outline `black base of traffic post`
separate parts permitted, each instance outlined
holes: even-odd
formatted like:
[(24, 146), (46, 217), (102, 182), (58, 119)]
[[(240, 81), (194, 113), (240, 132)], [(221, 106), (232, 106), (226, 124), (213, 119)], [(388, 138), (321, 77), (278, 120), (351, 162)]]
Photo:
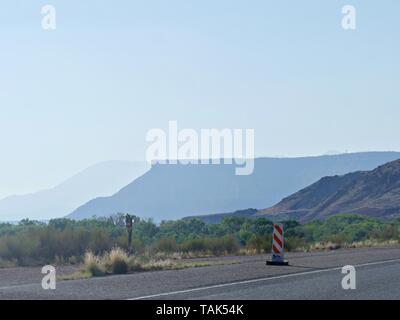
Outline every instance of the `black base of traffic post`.
[(289, 262), (285, 260), (286, 261), (268, 261), (267, 260), (266, 265), (281, 266), (288, 266), (289, 264)]

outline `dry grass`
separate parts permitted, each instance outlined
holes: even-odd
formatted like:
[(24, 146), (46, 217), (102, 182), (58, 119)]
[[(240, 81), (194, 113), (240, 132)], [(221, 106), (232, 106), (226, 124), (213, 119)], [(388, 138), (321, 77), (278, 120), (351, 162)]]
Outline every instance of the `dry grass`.
[(179, 261), (175, 261), (170, 259), (162, 260), (158, 260), (152, 259), (147, 262), (140, 264), (135, 264), (135, 270), (133, 267), (132, 271), (143, 271), (166, 270), (176, 270), (188, 268), (193, 268), (210, 266), (221, 265), (232, 264), (236, 264), (240, 262), (236, 261), (185, 261), (181, 260)]
[(91, 252), (86, 252), (84, 258), (83, 268), (83, 272), (89, 274), (93, 276), (101, 276), (105, 275), (105, 268), (101, 257), (95, 255)]
[(84, 257), (83, 270), (84, 274), (90, 274), (93, 276), (103, 276), (106, 274), (126, 274), (129, 270), (129, 258), (126, 252), (119, 248), (115, 248), (102, 256), (97, 256), (90, 252), (86, 252)]
[(83, 263), (82, 270), (68, 275), (63, 275), (58, 278), (61, 280), (70, 280), (83, 279), (91, 277), (95, 277), (104, 276), (108, 274), (123, 274), (131, 272), (139, 272), (161, 270), (175, 270), (187, 268), (204, 267), (214, 265), (230, 264), (239, 263), (236, 261), (185, 261), (181, 254), (176, 253), (167, 255), (159, 254), (152, 257), (148, 255), (134, 256), (129, 256), (126, 252), (119, 248), (115, 248), (102, 256), (95, 255), (91, 252), (86, 252)]
[(259, 249), (253, 248), (241, 248), (239, 251), (238, 255), (245, 256), (251, 256), (258, 255), (264, 253), (264, 251), (260, 251)]
[(366, 248), (371, 247), (390, 246), (399, 245), (400, 243), (398, 240), (391, 240), (383, 241), (374, 239), (370, 239), (368, 240), (361, 241), (357, 242), (347, 243), (346, 242), (342, 243), (330, 242), (332, 241), (324, 242), (317, 242), (311, 245), (310, 246), (308, 251), (325, 251), (336, 250), (342, 248)]
[(329, 241), (327, 242), (318, 242), (311, 244), (308, 251), (328, 251), (340, 249), (343, 245)]
[(371, 247), (390, 246), (398, 245), (400, 244), (399, 240), (388, 240), (384, 241), (372, 240), (366, 240), (364, 241), (356, 242), (346, 245), (346, 248), (360, 248)]
[(71, 274), (68, 274), (57, 276), (57, 279), (61, 281), (74, 280), (78, 280), (91, 278), (93, 276), (91, 273), (83, 271), (78, 271)]
[(107, 273), (116, 274), (126, 274), (129, 270), (129, 258), (126, 252), (119, 248), (113, 248), (109, 253), (104, 255), (102, 259), (103, 260), (103, 264)]
[(18, 265), (17, 261), (13, 260), (12, 261), (4, 260), (0, 258), (0, 268), (13, 268), (18, 266)]
[[(189, 251), (187, 252), (164, 252), (148, 253), (148, 252), (142, 255), (143, 256), (148, 258), (152, 258), (162, 260), (170, 259), (173, 260), (191, 259), (202, 258), (208, 258), (226, 256), (230, 256), (233, 254), (225, 251), (220, 254), (216, 255), (214, 254), (210, 251)], [(239, 252), (235, 253), (240, 255), (240, 251), (237, 251)]]
[(138, 272), (139, 271), (144, 271), (167, 270), (174, 270), (195, 267), (209, 266), (213, 263), (205, 261), (193, 262), (183, 261), (179, 259), (178, 260), (168, 259), (170, 258), (164, 259), (151, 258), (149, 259), (143, 259), (143, 257), (136, 258), (132, 257), (130, 261), (130, 270)]
[(161, 270), (172, 269), (175, 264), (176, 266), (176, 264), (173, 260), (169, 259), (161, 260), (151, 259), (150, 261), (146, 262), (141, 265), (141, 269), (145, 271), (157, 270)]

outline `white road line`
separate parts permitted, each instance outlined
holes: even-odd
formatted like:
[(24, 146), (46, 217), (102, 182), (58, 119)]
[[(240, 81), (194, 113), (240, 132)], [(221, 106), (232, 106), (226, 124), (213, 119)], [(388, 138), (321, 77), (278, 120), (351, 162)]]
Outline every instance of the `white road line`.
[(24, 284), (16, 285), (15, 285), (0, 287), (0, 290), (6, 290), (20, 288), (35, 286), (39, 286), (41, 289), (40, 282), (37, 283)]
[[(139, 300), (166, 296), (193, 292), (226, 287), (238, 285), (247, 284), (265, 281), (280, 279), (299, 276), (321, 273), (339, 270), (343, 267), (334, 267), (334, 268), (314, 270), (312, 271), (303, 272), (288, 274), (276, 276), (254, 279), (222, 284), (202, 287), (190, 289), (175, 291), (144, 296), (128, 299), (126, 300)], [(373, 262), (356, 265), (353, 267), (360, 267), (376, 265), (389, 263), (396, 262), (400, 262), (400, 259), (393, 259), (389, 260)]]

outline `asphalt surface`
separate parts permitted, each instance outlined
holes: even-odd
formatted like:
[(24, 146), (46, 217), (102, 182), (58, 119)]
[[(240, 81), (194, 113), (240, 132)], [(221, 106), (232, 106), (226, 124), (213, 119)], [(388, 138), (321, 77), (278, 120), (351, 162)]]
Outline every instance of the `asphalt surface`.
[[(286, 255), (291, 265), (282, 267), (264, 265), (268, 255), (232, 257), (209, 259), (225, 264), (179, 270), (158, 271), (80, 280), (58, 281), (56, 290), (43, 290), (41, 286), (41, 268), (22, 268), (0, 269), (0, 299), (194, 299), (228, 299), (386, 299), (400, 299), (400, 247), (353, 249), (314, 253), (295, 253)], [(356, 269), (356, 290), (342, 290), (341, 281), (345, 275), (341, 273), (341, 268), (346, 265), (353, 265)], [(73, 272), (74, 267), (57, 268), (58, 275)]]

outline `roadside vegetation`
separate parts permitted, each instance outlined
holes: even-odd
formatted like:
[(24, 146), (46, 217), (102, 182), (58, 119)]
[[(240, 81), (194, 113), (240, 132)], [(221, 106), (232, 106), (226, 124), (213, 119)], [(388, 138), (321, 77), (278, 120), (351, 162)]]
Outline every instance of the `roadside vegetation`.
[[(247, 254), (257, 254), (271, 252), (271, 237), (273, 222), (264, 218), (253, 219), (240, 217), (229, 217), (217, 224), (207, 224), (197, 219), (172, 221), (164, 221), (158, 225), (150, 220), (135, 218), (131, 248), (128, 248), (127, 235), (123, 214), (107, 219), (91, 219), (79, 221), (64, 219), (54, 219), (46, 223), (24, 219), (17, 224), (0, 224), (0, 267), (41, 265), (48, 264), (74, 264), (82, 266), (81, 271), (76, 277), (102, 276), (108, 274), (121, 274), (130, 272), (203, 266), (210, 262), (189, 259), (192, 258)], [(285, 221), (285, 246), (287, 251), (299, 251), (332, 250), (340, 248), (398, 244), (400, 239), (400, 219), (385, 221), (358, 215), (341, 214), (322, 221), (317, 221), (302, 225), (295, 221)]]

